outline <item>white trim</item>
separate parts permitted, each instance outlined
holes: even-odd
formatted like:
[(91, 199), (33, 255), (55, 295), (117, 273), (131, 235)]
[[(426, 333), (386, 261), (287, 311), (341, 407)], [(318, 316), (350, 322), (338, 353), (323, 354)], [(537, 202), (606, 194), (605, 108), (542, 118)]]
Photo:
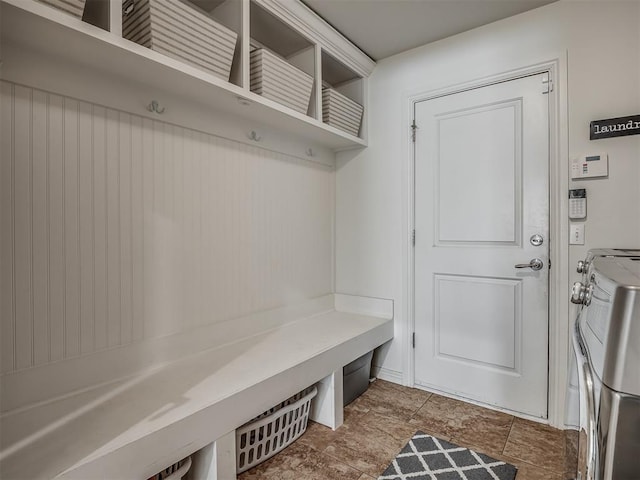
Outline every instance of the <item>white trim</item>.
[(316, 40), (324, 50), (353, 70), (362, 77), (369, 77), (375, 66), (375, 62), (339, 32), (328, 24), (304, 4), (300, 2), (296, 2), (280, 0), (254, 0), (256, 4), (271, 12), (292, 26), (307, 38)]
[(567, 55), (566, 51), (553, 59), (488, 77), (481, 78), (438, 89), (406, 94), (407, 101), (403, 106), (406, 110), (407, 127), (404, 144), (407, 148), (406, 161), (406, 206), (403, 217), (408, 246), (405, 258), (407, 288), (403, 293), (406, 299), (407, 310), (405, 336), (402, 341), (406, 349), (403, 361), (405, 368), (404, 384), (416, 387), (414, 350), (411, 343), (411, 333), (415, 332), (414, 297), (414, 249), (411, 243), (411, 233), (415, 226), (414, 212), (415, 208), (414, 195), (415, 173), (413, 168), (415, 160), (414, 145), (408, 132), (414, 117), (415, 103), (536, 74), (548, 72), (555, 88), (549, 94), (549, 196), (549, 226), (550, 230), (549, 251), (551, 267), (549, 278), (549, 324), (548, 421), (552, 426), (563, 427), (566, 395), (568, 352), (568, 324), (567, 320), (568, 302), (564, 293), (568, 284), (568, 235), (566, 224), (568, 201), (565, 194), (568, 187), (568, 155), (567, 88)]
[(407, 312), (407, 325), (404, 331), (403, 343), (408, 353), (403, 361), (404, 379), (404, 385), (415, 386), (415, 350), (413, 344), (413, 334), (415, 330), (415, 257), (413, 232), (415, 228), (415, 153), (414, 144), (410, 130), (415, 114), (415, 101), (409, 96), (409, 102), (402, 106), (406, 109), (405, 115), (407, 127), (404, 131), (403, 136), (407, 151), (403, 158), (409, 158), (406, 165), (408, 178), (407, 184), (406, 211), (402, 214), (403, 222), (407, 225), (405, 243), (407, 263), (407, 269), (403, 287), (403, 295)]
[(109, 31), (110, 33), (119, 37), (122, 37), (122, 2), (110, 2), (109, 9)]
[(579, 391), (577, 386), (569, 385), (567, 392), (567, 410), (566, 415), (564, 421), (564, 425), (565, 429), (573, 429), (578, 430), (580, 421), (579, 420), (579, 413), (578, 408), (571, 408), (579, 405)]
[(360, 137), (365, 143), (365, 145), (368, 145), (369, 135), (369, 109), (371, 104), (369, 96), (369, 78), (370, 77), (366, 76), (361, 79), (362, 97), (362, 104), (365, 108), (362, 117), (361, 125), (360, 130)]
[(239, 65), (241, 73), (240, 87), (250, 91), (250, 52), (251, 48), (250, 27), (250, 0), (241, 0), (241, 18), (240, 41), (240, 65)]
[(377, 366), (373, 366), (372, 371), (372, 376), (376, 378), (400, 385), (403, 385), (403, 376), (402, 372), (382, 367)]
[(569, 283), (569, 250), (568, 213), (568, 197), (566, 193), (569, 187), (568, 164), (568, 110), (567, 51), (558, 55), (552, 65), (551, 77), (554, 81), (554, 89), (550, 96), (550, 182), (549, 186), (550, 198), (550, 252), (551, 266), (549, 284), (549, 395), (548, 418), (551, 425), (560, 428), (564, 425), (567, 393), (569, 356), (569, 332), (571, 323), (568, 319), (569, 311), (568, 289)]
[(360, 296), (346, 294), (334, 293), (334, 305), (336, 311), (365, 315), (389, 319), (394, 319), (394, 304), (392, 299), (384, 299), (372, 297)]

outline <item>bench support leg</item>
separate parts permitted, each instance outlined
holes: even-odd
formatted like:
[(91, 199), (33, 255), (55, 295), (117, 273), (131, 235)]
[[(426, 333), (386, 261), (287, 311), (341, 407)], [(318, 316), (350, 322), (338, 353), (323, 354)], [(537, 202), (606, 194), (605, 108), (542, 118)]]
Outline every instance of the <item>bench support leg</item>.
[(196, 452), (190, 478), (197, 480), (236, 480), (236, 455), (235, 446), (236, 439), (234, 430)]
[(310, 419), (336, 430), (343, 422), (343, 370), (341, 368), (321, 380), (317, 385), (318, 393), (312, 404), (312, 408), (310, 414)]

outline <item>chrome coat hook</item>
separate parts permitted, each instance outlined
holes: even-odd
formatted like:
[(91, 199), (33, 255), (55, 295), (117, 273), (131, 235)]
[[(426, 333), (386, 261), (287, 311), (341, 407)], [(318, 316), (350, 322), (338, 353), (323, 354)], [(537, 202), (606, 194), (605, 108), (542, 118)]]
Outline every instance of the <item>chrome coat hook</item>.
[(165, 108), (160, 108), (159, 103), (158, 101), (154, 100), (152, 100), (150, 104), (147, 106), (147, 110), (151, 112), (159, 114), (163, 114), (165, 112)]
[(248, 138), (251, 140), (258, 142), (262, 140), (262, 137), (257, 135), (256, 131), (252, 130), (249, 135)]

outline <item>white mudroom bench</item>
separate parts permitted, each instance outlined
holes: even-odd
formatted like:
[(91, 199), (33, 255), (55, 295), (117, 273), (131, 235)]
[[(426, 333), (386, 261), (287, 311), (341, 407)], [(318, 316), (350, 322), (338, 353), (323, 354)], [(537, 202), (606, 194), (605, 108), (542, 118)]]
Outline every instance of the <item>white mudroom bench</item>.
[(2, 415), (0, 419), (0, 478), (145, 479), (198, 450), (200, 458), (198, 477), (210, 480), (227, 480), (235, 478), (235, 428), (300, 390), (319, 381), (311, 418), (335, 429), (342, 423), (342, 366), (393, 338), (393, 306), (392, 301), (342, 295), (328, 295), (300, 305), (273, 310), (126, 347), (9, 375), (2, 378)]

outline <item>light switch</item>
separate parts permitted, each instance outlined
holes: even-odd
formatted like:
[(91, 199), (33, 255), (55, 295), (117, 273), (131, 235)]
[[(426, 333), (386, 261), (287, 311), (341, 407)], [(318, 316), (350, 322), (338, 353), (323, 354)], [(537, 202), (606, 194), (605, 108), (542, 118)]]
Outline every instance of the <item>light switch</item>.
[(570, 224), (570, 245), (584, 245), (585, 241), (584, 236), (585, 238), (585, 223), (579, 224)]

